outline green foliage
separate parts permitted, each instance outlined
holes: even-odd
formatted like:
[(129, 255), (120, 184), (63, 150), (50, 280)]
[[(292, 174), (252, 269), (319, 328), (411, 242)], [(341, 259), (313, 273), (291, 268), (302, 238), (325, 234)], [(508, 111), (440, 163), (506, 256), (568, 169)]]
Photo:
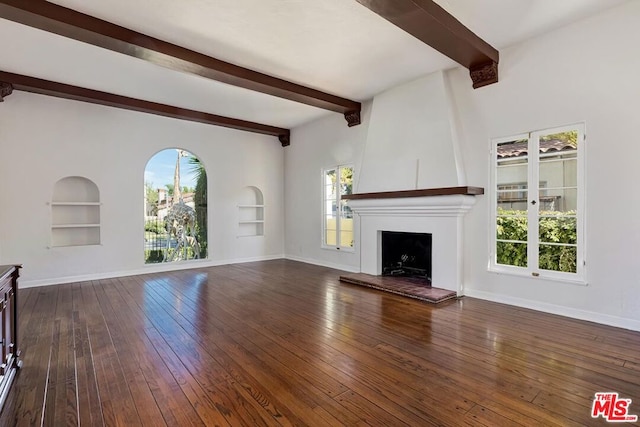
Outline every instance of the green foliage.
[(159, 263), (163, 261), (164, 255), (164, 251), (160, 249), (153, 249), (149, 250), (145, 250), (145, 263)]
[(352, 194), (353, 184), (353, 167), (340, 167), (341, 176), (341, 180), (340, 184), (341, 190), (341, 194), (346, 195)]
[(154, 220), (149, 220), (145, 222), (145, 231), (158, 234), (162, 234), (166, 232), (163, 222)]
[(196, 236), (197, 240), (200, 245), (200, 258), (206, 258), (207, 254), (207, 233), (207, 176), (204, 166), (197, 157), (190, 157), (189, 161), (192, 167), (192, 171), (196, 176), (196, 186), (194, 190), (194, 200), (196, 215)]
[(158, 191), (154, 187), (153, 183), (149, 182), (145, 182), (145, 195), (147, 203), (147, 210), (146, 215), (150, 216), (157, 215), (158, 205), (158, 198), (159, 200)]
[[(564, 212), (544, 211), (539, 214), (539, 257), (538, 264), (540, 269), (576, 273), (576, 265), (577, 255), (575, 246), (568, 246), (564, 244), (577, 244), (577, 221), (575, 211)], [(527, 267), (527, 229), (528, 225), (526, 211), (506, 210), (498, 208), (498, 213), (496, 238), (500, 240), (508, 240), (517, 242), (497, 242), (496, 260), (498, 264)], [(548, 245), (544, 243), (554, 243), (563, 245)]]
[(577, 148), (577, 143), (578, 131), (568, 131), (554, 134), (545, 135), (540, 137), (540, 141), (560, 140), (565, 142), (575, 148)]

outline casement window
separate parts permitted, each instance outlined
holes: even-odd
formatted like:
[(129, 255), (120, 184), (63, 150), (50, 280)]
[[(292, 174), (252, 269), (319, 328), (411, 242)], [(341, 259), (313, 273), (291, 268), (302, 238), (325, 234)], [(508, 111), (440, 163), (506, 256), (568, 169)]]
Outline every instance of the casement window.
[(332, 168), (323, 170), (322, 174), (323, 192), (323, 234), (322, 247), (340, 250), (353, 250), (354, 241), (353, 226), (353, 214), (346, 201), (342, 199), (342, 196), (352, 194), (353, 180), (353, 166), (338, 166)]
[(492, 140), (492, 196), (490, 270), (579, 282), (585, 282), (584, 153), (585, 149), (584, 124), (572, 125)]

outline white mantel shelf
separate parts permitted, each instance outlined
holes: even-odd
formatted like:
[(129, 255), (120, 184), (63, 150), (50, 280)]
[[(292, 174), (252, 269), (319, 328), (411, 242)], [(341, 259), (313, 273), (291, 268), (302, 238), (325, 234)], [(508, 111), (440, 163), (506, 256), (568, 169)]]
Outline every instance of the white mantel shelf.
[(428, 197), (443, 196), (465, 195), (470, 196), (480, 195), (484, 194), (484, 188), (480, 187), (464, 186), (460, 186), (456, 187), (449, 187), (425, 189), (394, 191), (363, 193), (347, 195), (340, 197), (345, 200), (379, 199), (400, 198)]

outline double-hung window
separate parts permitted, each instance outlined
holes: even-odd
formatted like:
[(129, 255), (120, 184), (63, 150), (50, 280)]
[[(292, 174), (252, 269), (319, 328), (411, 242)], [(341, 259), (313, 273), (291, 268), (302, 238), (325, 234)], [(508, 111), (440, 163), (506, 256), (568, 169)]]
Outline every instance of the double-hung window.
[(353, 226), (353, 214), (346, 201), (342, 199), (342, 196), (352, 194), (353, 180), (353, 167), (346, 165), (323, 170), (322, 176), (323, 188), (323, 247), (341, 250), (353, 250), (354, 241)]
[(584, 181), (584, 124), (566, 126), (492, 140), (493, 173), (492, 178), (492, 227), (490, 268), (495, 271), (516, 273), (548, 278), (581, 282), (585, 282)]

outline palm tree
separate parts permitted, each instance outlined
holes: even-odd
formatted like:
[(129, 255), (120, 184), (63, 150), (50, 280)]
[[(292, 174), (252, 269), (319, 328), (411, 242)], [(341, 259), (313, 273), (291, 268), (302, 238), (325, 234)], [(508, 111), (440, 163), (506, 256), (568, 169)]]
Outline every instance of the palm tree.
[(194, 194), (194, 198), (196, 217), (197, 241), (199, 242), (201, 250), (200, 257), (205, 259), (207, 252), (207, 177), (205, 167), (196, 156), (190, 156), (189, 161), (192, 167), (191, 172), (195, 174), (196, 178), (196, 185)]

